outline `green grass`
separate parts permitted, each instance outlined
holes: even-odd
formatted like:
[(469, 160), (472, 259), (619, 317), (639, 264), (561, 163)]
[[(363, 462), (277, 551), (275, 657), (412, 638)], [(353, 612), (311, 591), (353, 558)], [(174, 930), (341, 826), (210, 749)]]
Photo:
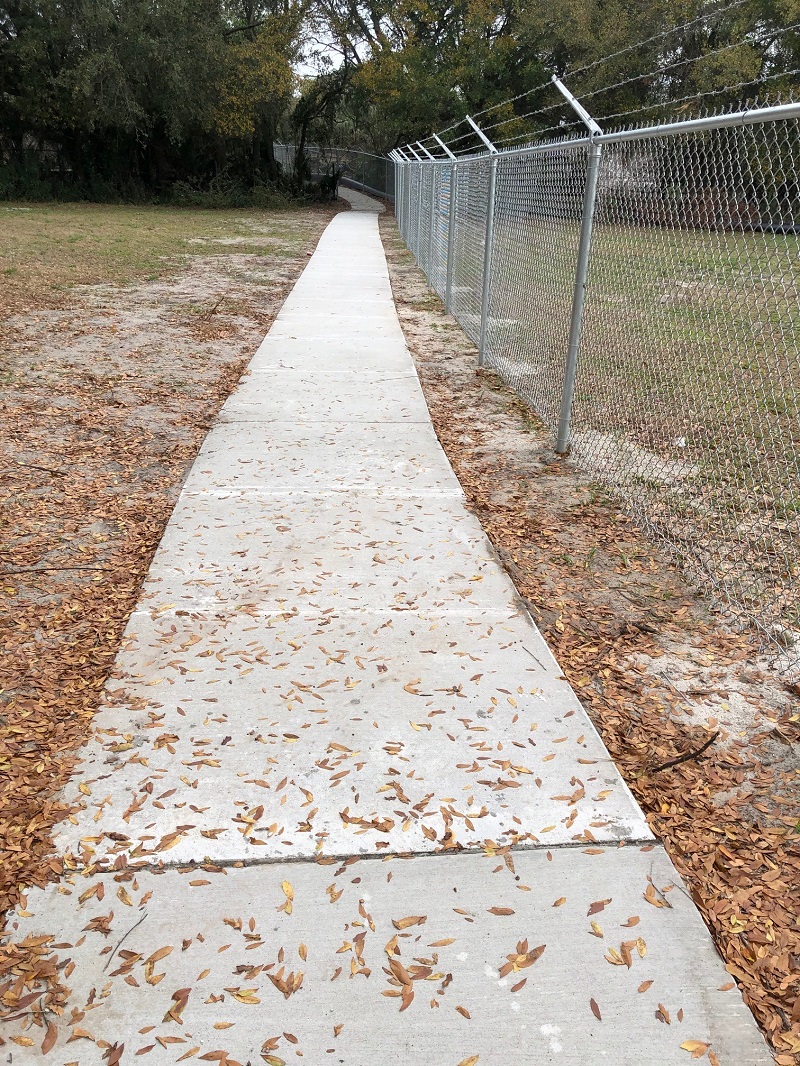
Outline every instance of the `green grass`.
[[(682, 553), (694, 554), (705, 572), (720, 575), (739, 603), (764, 605), (766, 617), (786, 617), (797, 601), (798, 589), (785, 575), (800, 562), (798, 459), (800, 412), (800, 239), (796, 236), (600, 223), (594, 233), (572, 425), (576, 435), (584, 434), (582, 460), (612, 485)], [(557, 420), (570, 317), (579, 229), (576, 223), (518, 219), (495, 229), (490, 316), (514, 324), (495, 328), (491, 356), (552, 427)], [(643, 449), (607, 466), (602, 454), (603, 441), (623, 440)], [(662, 483), (663, 468), (641, 469), (648, 453), (678, 466), (676, 485)], [(464, 254), (475, 269), (481, 250), (480, 233)]]
[[(307, 209), (270, 210), (250, 209), (211, 210), (83, 204), (0, 204), (0, 224), (4, 238), (0, 246), (0, 272), (6, 280), (0, 298), (0, 316), (33, 306), (47, 306), (74, 285), (102, 283), (128, 285), (144, 279), (154, 280), (181, 267), (187, 255), (209, 255), (239, 253), (260, 254), (279, 258), (294, 255), (307, 238), (309, 225), (316, 225), (314, 212)], [(214, 239), (248, 238), (248, 242), (240, 244), (214, 244)]]

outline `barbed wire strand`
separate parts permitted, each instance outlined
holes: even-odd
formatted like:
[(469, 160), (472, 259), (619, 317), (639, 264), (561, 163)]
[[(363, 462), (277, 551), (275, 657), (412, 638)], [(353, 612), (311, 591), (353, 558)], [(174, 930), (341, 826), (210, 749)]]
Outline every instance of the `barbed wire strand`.
[[(734, 0), (730, 4), (712, 11), (708, 11), (690, 21), (660, 32), (650, 37), (576, 68), (566, 70), (563, 77), (571, 77), (602, 65), (622, 56), (638, 50), (645, 46), (678, 33), (685, 31), (711, 18), (716, 18), (740, 7), (750, 0)], [(531, 89), (502, 101), (474, 114), (473, 118), (477, 118), (551, 86), (552, 82), (548, 81)]]
[(568, 108), (569, 106), (566, 100), (562, 98), (554, 104), (520, 115), (513, 115), (512, 117), (501, 120), (491, 125), (482, 127), (484, 133), (515, 121), (520, 121), (561, 108)]
[(581, 127), (585, 130), (586, 128), (580, 120), (574, 120), (549, 127), (539, 131), (529, 132), (505, 139), (494, 142), (496, 147), (507, 146), (515, 142), (526, 143), (533, 143), (541, 138), (548, 133), (557, 131), (563, 133), (571, 128), (576, 126)]
[(672, 108), (689, 101), (697, 101), (710, 97), (753, 85), (758, 86), (765, 84), (770, 81), (800, 75), (800, 67), (789, 71), (778, 72), (770, 75), (760, 76), (749, 81), (735, 83), (721, 88), (704, 92), (691, 94), (675, 99), (651, 104), (598, 117), (598, 121), (606, 123), (615, 119), (622, 118), (661, 108), (666, 109)]
[[(689, 64), (703, 61), (726, 52), (749, 45), (753, 42), (744, 39), (737, 42), (726, 45), (696, 57), (689, 57), (625, 79), (583, 94), (578, 98), (581, 102), (626, 86), (646, 78), (667, 75), (670, 71)], [(800, 22), (773, 32), (770, 36), (770, 43), (774, 43), (781, 35), (800, 29)], [(716, 92), (721, 90), (712, 90)]]
[(475, 112), (472, 117), (476, 119), (502, 107), (508, 104), (512, 104), (517, 101), (547, 88), (552, 88), (552, 82), (549, 80), (533, 88), (525, 91), (515, 96), (511, 97), (480, 111)]
[[(648, 78), (666, 75), (671, 71), (757, 42), (745, 39), (725, 45), (699, 56), (684, 58), (583, 94), (579, 99), (583, 101)], [(712, 16), (718, 16), (742, 5), (748, 0), (735, 0), (732, 4), (701, 16), (682, 25), (656, 35), (641, 42), (572, 71), (563, 76), (574, 76), (628, 52), (636, 50), (654, 41), (689, 28)], [(548, 82), (476, 113), (472, 117), (477, 118), (548, 87), (552, 87), (552, 83)], [(528, 113), (524, 116), (513, 116), (484, 128), (484, 132), (512, 122), (550, 111), (562, 106), (561, 101), (557, 103)], [(769, 43), (773, 44), (782, 36), (800, 29), (800, 23), (796, 23), (773, 31), (768, 36)], [(710, 90), (703, 94), (693, 95), (712, 96), (727, 92), (737, 86), (728, 86), (720, 89)], [(448, 148), (474, 134), (472, 130), (448, 143)], [(638, 110), (651, 110), (657, 106), (669, 106), (669, 101), (658, 105), (648, 105)], [(440, 132), (439, 136), (461, 125), (466, 119)], [(606, 118), (621, 117), (624, 113)], [(743, 86), (751, 83), (741, 82)]]
[(650, 37), (586, 64), (580, 67), (565, 71), (564, 77), (573, 76), (587, 71), (622, 56), (638, 50), (645, 46), (680, 32), (685, 31), (709, 19), (721, 16), (749, 2), (749, 0), (736, 0), (724, 7), (709, 11), (687, 22), (658, 33)]

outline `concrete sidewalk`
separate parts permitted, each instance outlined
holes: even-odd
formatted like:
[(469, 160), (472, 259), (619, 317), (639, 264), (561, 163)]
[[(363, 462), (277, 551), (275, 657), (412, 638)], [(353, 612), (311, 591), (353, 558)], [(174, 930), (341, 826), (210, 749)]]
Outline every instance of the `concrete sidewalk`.
[[(54, 935), (70, 994), (49, 1061), (84, 1066), (118, 1061), (108, 1046), (125, 1044), (120, 1062), (286, 1063), (424, 1066), (683, 1064), (706, 1043), (722, 1066), (765, 1065), (772, 1060), (689, 897), (496, 559), (436, 439), (395, 311), (374, 209), (338, 214), (210, 434), (188, 477), (134, 613), (90, 743), (68, 796), (73, 812), (56, 841), (74, 872), (60, 884), (33, 891), (13, 923), (16, 937)], [(6, 1025), (3, 1036), (35, 1040), (32, 1047), (11, 1045), (14, 1065), (40, 1061), (44, 1031), (27, 1018)], [(356, 207), (374, 208), (374, 201), (347, 190)]]

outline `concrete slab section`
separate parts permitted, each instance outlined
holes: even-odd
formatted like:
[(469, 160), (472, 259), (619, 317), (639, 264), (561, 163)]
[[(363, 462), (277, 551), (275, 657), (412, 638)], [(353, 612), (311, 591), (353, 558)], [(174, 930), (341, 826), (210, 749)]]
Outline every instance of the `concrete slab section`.
[(464, 508), (460, 500), (374, 497), (341, 492), (324, 496), (273, 496), (256, 493), (183, 495), (179, 501), (152, 564), (139, 600), (143, 607), (172, 602), (194, 610), (213, 611), (250, 603), (275, 612), (313, 608), (462, 610), (513, 606), (518, 601), (512, 583), (499, 565), (477, 519)]
[[(341, 1063), (354, 1066), (402, 1063), (406, 1066), (540, 1066), (550, 1062), (572, 1066), (687, 1066), (693, 1049), (708, 1045), (723, 1066), (767, 1066), (772, 1060), (674, 870), (660, 847), (625, 849), (516, 854), (455, 855), (409, 860), (363, 860), (331, 865), (277, 863), (243, 869), (189, 868), (72, 877), (58, 889), (32, 891), (16, 932), (19, 936), (58, 933), (57, 955), (71, 990), (63, 1018), (53, 1017), (59, 1039), (47, 1061), (103, 1066), (106, 1047), (124, 1042), (123, 1060), (159, 1066), (185, 1060), (235, 1064)], [(39, 1062), (43, 1031), (28, 1014), (10, 1025), (31, 1047), (13, 1046), (13, 1066)]]
[(325, 314), (319, 314), (315, 316), (287, 315), (276, 319), (271, 330), (273, 340), (282, 339), (295, 340), (299, 338), (317, 337), (321, 340), (340, 339), (348, 343), (355, 341), (372, 339), (379, 345), (388, 339), (400, 339), (401, 335), (399, 325), (387, 316), (379, 315), (370, 316), (354, 310), (346, 315), (336, 316)]
[(382, 202), (351, 187), (343, 184), (339, 188), (338, 193), (339, 199), (343, 199), (350, 203), (351, 207), (355, 211), (379, 214), (385, 210), (385, 206)]
[(195, 492), (235, 489), (277, 492), (366, 491), (372, 494), (423, 496), (464, 496), (430, 424), (355, 424), (330, 422), (313, 431), (305, 424), (218, 424), (210, 431), (186, 480), (184, 491)]
[(650, 830), (580, 705), (527, 616), (433, 618), (407, 614), (205, 618), (182, 613), (153, 618), (139, 612), (132, 620), (109, 705), (97, 718), (98, 735), (85, 751), (80, 777), (66, 794), (76, 813), (59, 829), (58, 846), (91, 860), (124, 852), (131, 861), (187, 861), (200, 855), (219, 861), (380, 852), (424, 852), (481, 846), (488, 840), (520, 847), (650, 839)]
[(429, 422), (430, 415), (421, 390), (407, 372), (372, 374), (365, 378), (340, 371), (324, 373), (286, 370), (282, 373), (248, 375), (225, 404), (218, 418), (224, 422), (259, 421), (312, 421), (318, 424), (326, 421), (371, 422)]
[(413, 368), (404, 341), (400, 338), (384, 339), (378, 344), (370, 344), (368, 337), (355, 341), (351, 338), (326, 338), (318, 333), (313, 337), (302, 337), (289, 340), (283, 337), (280, 341), (268, 335), (249, 365), (252, 373), (292, 369), (298, 371), (335, 371), (357, 374), (364, 373), (377, 373), (411, 372)]

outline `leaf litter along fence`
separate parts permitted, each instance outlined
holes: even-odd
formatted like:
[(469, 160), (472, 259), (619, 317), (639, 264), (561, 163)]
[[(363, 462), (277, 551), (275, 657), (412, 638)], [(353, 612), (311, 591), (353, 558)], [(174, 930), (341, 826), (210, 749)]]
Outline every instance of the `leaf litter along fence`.
[(467, 119), (488, 150), (443, 158), (413, 158), (411, 149), (394, 153), (399, 229), (432, 287), (479, 349), (479, 362), (494, 369), (529, 403), (556, 435), (556, 447), (620, 497), (641, 524), (670, 548), (689, 574), (742, 619), (756, 625), (771, 641), (781, 667), (800, 666), (800, 178), (800, 104), (794, 103), (655, 126), (603, 132), (560, 83), (553, 79), (589, 127), (586, 135), (498, 151), (472, 120)]

